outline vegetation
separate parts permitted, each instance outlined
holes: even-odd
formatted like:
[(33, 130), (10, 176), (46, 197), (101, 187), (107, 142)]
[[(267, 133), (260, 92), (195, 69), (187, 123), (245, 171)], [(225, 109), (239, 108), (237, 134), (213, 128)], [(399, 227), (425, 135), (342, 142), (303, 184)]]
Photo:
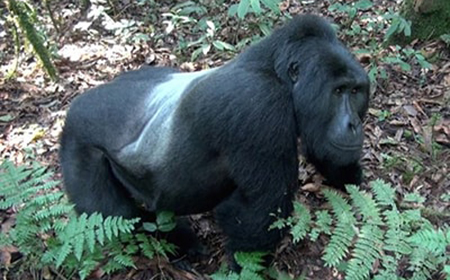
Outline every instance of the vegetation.
[(450, 2), (445, 0), (423, 1), (418, 1), (406, 0), (402, 2), (401, 15), (409, 21), (412, 27), (412, 32), (405, 36), (394, 36), (390, 42), (404, 45), (406, 43), (410, 42), (414, 39), (420, 39), (427, 40), (441, 36), (449, 33), (450, 27)]
[[(305, 205), (295, 202), (295, 209), (292, 217), (278, 220), (271, 228), (289, 227), (295, 244), (308, 237), (315, 242), (321, 234), (329, 236), (330, 240), (324, 250), (323, 259), (326, 265), (345, 271), (346, 279), (358, 280), (369, 279), (369, 275), (374, 275), (374, 279), (406, 279), (421, 280), (431, 279), (440, 271), (450, 277), (449, 266), (450, 258), (445, 249), (450, 245), (450, 229), (446, 227), (437, 229), (421, 214), (421, 210), (413, 207), (414, 203), (423, 202), (423, 198), (417, 195), (404, 195), (402, 208), (396, 202), (395, 190), (389, 185), (379, 180), (371, 183), (372, 193), (367, 193), (354, 186), (346, 186), (352, 203), (334, 191), (326, 189), (322, 192), (330, 206), (330, 210), (322, 210), (311, 213)], [(16, 167), (7, 160), (1, 165), (0, 182), (0, 209), (17, 208), (16, 227), (9, 232), (0, 234), (1, 243), (18, 247), (26, 256), (26, 265), (35, 268), (49, 267), (68, 277), (77, 272), (82, 280), (101, 264), (105, 274), (129, 267), (135, 267), (133, 257), (137, 252), (151, 259), (157, 255), (166, 256), (167, 252), (174, 253), (174, 246), (163, 241), (134, 231), (138, 219), (126, 220), (120, 217), (104, 217), (96, 213), (89, 215), (83, 214), (77, 217), (61, 191), (53, 189), (57, 182), (50, 180), (51, 173), (46, 173), (44, 168), (36, 164), (32, 168)], [(264, 271), (263, 261), (264, 253), (236, 253), (236, 260), (243, 268), (240, 274), (229, 272), (223, 269), (213, 275), (213, 279), (263, 279), (261, 275)], [(166, 212), (161, 212), (155, 223), (144, 224), (144, 228), (152, 232), (158, 231), (165, 232), (174, 229), (173, 214)], [(399, 276), (400, 266), (408, 262), (409, 277)], [(376, 262), (380, 264), (376, 272), (372, 271)]]
[[(351, 203), (341, 195), (332, 190), (324, 190), (323, 194), (330, 206), (330, 210), (322, 210), (311, 214), (306, 206), (296, 202), (293, 217), (276, 222), (273, 226), (279, 228), (289, 226), (294, 242), (299, 242), (308, 236), (312, 241), (316, 241), (319, 235), (323, 234), (331, 238), (324, 250), (323, 259), (326, 265), (335, 267), (339, 270), (345, 271), (346, 279), (358, 280), (368, 279), (371, 274), (375, 280), (400, 279), (434, 279), (440, 272), (450, 277), (448, 273), (450, 262), (450, 257), (445, 249), (450, 245), (450, 230), (448, 226), (441, 229), (434, 228), (429, 220), (423, 217), (421, 210), (414, 207), (414, 203), (421, 203), (425, 200), (417, 195), (405, 194), (403, 198), (404, 203), (400, 206), (396, 203), (396, 192), (390, 185), (378, 180), (371, 183), (371, 193), (367, 193), (354, 186), (347, 186), (347, 191), (350, 195)], [(406, 263), (408, 275), (399, 275), (400, 267)], [(376, 272), (372, 271), (376, 263), (380, 263)]]
[[(23, 32), (25, 41), (31, 44), (36, 55), (39, 59), (50, 77), (54, 80), (57, 78), (57, 72), (51, 60), (49, 51), (44, 44), (43, 34), (38, 31), (35, 26), (37, 22), (36, 13), (32, 6), (25, 1), (8, 0), (7, 2), (9, 11), (10, 11), (11, 15), (8, 19), (10, 23), (12, 33), (15, 39), (14, 42), (15, 44), (16, 56), (18, 56), (20, 45), (19, 36), (19, 32)], [(17, 62), (14, 68), (10, 71), (9, 77), (13, 75), (17, 66)]]
[[(8, 232), (1, 232), (0, 239), (2, 244), (18, 247), (25, 256), (24, 266), (28, 269), (40, 269), (47, 267), (61, 275), (71, 278), (74, 274), (78, 274), (81, 279), (85, 279), (95, 269), (101, 265), (104, 272), (108, 274), (127, 267), (135, 267), (133, 256), (139, 253), (151, 259), (160, 256), (175, 252), (174, 246), (162, 240), (158, 241), (155, 237), (146, 235), (144, 232), (136, 233), (135, 228), (139, 219), (127, 220), (121, 217), (104, 217), (97, 213), (90, 215), (83, 214), (78, 217), (73, 210), (73, 206), (67, 200), (62, 191), (54, 188), (59, 182), (50, 179), (52, 173), (35, 163), (30, 167), (21, 166), (16, 168), (10, 161), (4, 161), (0, 167), (0, 210), (14, 207), (17, 212), (15, 227)], [(155, 223), (144, 223), (144, 227), (153, 231), (168, 231), (174, 228), (173, 216), (165, 212), (161, 212)]]

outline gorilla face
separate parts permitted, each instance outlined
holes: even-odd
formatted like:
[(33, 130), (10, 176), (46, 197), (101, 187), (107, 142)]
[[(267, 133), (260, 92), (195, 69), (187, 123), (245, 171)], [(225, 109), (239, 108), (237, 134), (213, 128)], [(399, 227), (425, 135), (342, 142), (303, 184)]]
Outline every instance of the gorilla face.
[[(366, 72), (342, 44), (335, 40), (320, 40), (319, 45), (316, 37), (293, 47), (301, 50), (299, 56), (293, 56), (286, 73), (293, 84), (292, 92), (298, 131), (301, 140), (303, 153), (325, 177), (335, 177), (337, 169), (355, 166), (360, 159), (363, 145), (364, 133), (362, 123), (368, 108), (370, 83)], [(327, 178), (334, 185), (341, 188), (343, 183)], [(345, 183), (359, 183), (357, 179)], [(351, 168), (351, 172), (360, 172), (359, 167), (356, 171)]]

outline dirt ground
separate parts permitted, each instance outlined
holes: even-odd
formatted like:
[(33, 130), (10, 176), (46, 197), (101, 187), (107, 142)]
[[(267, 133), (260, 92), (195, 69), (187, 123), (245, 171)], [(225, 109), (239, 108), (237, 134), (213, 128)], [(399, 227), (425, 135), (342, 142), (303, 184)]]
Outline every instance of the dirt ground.
[[(172, 31), (168, 30), (168, 19), (174, 5), (184, 1), (157, 1), (151, 5), (139, 6), (132, 1), (122, 0), (114, 1), (114, 8), (108, 7), (109, 19), (104, 17), (93, 20), (93, 9), (83, 11), (70, 0), (52, 1), (53, 13), (59, 17), (60, 25), (57, 31), (46, 16), (43, 21), (54, 52), (57, 56), (54, 60), (60, 79), (56, 82), (50, 81), (34, 57), (27, 52), (22, 51), (19, 57), (19, 67), (13, 79), (5, 80), (7, 71), (13, 64), (15, 59), (12, 37), (3, 21), (8, 11), (0, 4), (1, 21), (0, 32), (0, 153), (2, 159), (9, 159), (18, 164), (25, 164), (33, 160), (39, 161), (55, 172), (56, 180), (61, 178), (57, 154), (59, 146), (58, 140), (64, 121), (65, 114), (73, 98), (90, 88), (108, 81), (121, 72), (138, 68), (143, 64), (178, 67), (187, 72), (221, 65), (236, 54), (213, 50), (192, 62), (188, 61), (195, 48), (181, 48), (182, 42), (192, 42), (200, 37), (186, 24), (181, 24)], [(450, 48), (437, 39), (427, 42), (413, 42), (410, 46), (426, 55), (432, 63), (431, 70), (425, 70), (413, 61), (409, 61), (413, 68), (406, 72), (394, 65), (380, 63), (379, 67), (386, 70), (388, 79), (379, 78), (373, 88), (369, 113), (365, 122), (366, 134), (363, 159), (365, 181), (362, 187), (366, 188), (369, 181), (380, 178), (392, 184), (398, 193), (415, 191), (428, 198), (424, 205), (443, 215), (435, 218), (433, 222), (439, 227), (450, 222), (450, 203), (441, 197), (450, 191)], [(98, 272), (91, 277), (105, 279), (203, 279), (215, 271), (225, 260), (223, 248), (223, 238), (213, 221), (210, 213), (191, 217), (194, 228), (211, 253), (207, 258), (191, 261), (195, 270), (189, 272), (180, 270), (164, 260), (149, 260), (137, 258), (137, 268), (108, 277)], [(320, 239), (315, 243), (305, 242), (295, 245), (287, 236), (277, 248), (274, 266), (292, 276), (302, 275), (309, 279), (343, 279), (342, 275), (332, 269), (325, 267), (320, 257), (325, 240)], [(222, 24), (218, 36), (221, 40), (232, 44), (260, 33), (258, 29), (241, 26), (236, 19), (227, 17), (227, 5), (211, 4), (205, 14), (214, 18)], [(284, 13), (296, 14), (310, 12), (326, 16), (338, 23), (345, 22), (346, 18), (328, 10), (329, 1), (283, 1), (281, 6)], [(15, 270), (13, 261), (10, 273), (4, 273), (4, 279), (65, 279), (47, 271), (25, 271)], [(317, 193), (300, 189), (297, 197), (312, 209), (321, 207), (323, 200)], [(299, 187), (314, 182), (316, 174), (312, 167), (304, 163), (299, 168)], [(375, 5), (366, 14), (395, 7), (395, 1), (373, 1)], [(342, 40), (354, 50), (362, 48), (358, 36), (342, 35)], [(0, 213), (0, 224), (10, 223), (14, 216), (14, 210)], [(134, 41), (129, 38), (139, 33), (149, 36), (149, 41)], [(112, 22), (130, 26), (113, 30), (106, 28)], [(368, 71), (367, 57), (357, 56)], [(20, 263), (20, 252), (14, 252), (15, 262)], [(42, 6), (36, 5), (42, 16), (46, 13)], [(396, 52), (395, 48), (387, 47), (386, 54)], [(257, 18), (251, 16), (247, 21), (257, 23)], [(381, 42), (382, 34), (376, 34), (375, 40)], [(194, 13), (192, 17), (202, 18)]]

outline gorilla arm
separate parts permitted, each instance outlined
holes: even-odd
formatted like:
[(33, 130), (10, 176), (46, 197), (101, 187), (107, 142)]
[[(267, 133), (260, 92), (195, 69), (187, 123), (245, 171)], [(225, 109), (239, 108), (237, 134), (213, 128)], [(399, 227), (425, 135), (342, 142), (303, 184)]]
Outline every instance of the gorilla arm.
[[(208, 132), (197, 136), (201, 139), (208, 139), (212, 149), (225, 158), (229, 180), (234, 186), (234, 191), (217, 206), (215, 212), (218, 223), (228, 238), (228, 249), (233, 253), (237, 251), (268, 250), (274, 247), (283, 234), (278, 230), (269, 230), (269, 226), (279, 217), (287, 217), (291, 212), (293, 194), (297, 186), (298, 167), (297, 152), (297, 139), (295, 127), (295, 119), (290, 93), (278, 81), (276, 77), (270, 77), (233, 65), (227, 65), (225, 69), (212, 75), (206, 80), (209, 85), (216, 84), (220, 81), (232, 81), (232, 83), (222, 83), (223, 87), (212, 90), (201, 83), (193, 89), (192, 95), (183, 102), (184, 120), (189, 119), (196, 120), (191, 124), (199, 127), (192, 130), (198, 133)], [(197, 114), (203, 118), (199, 119), (194, 118)], [(233, 76), (240, 79), (230, 80)]]

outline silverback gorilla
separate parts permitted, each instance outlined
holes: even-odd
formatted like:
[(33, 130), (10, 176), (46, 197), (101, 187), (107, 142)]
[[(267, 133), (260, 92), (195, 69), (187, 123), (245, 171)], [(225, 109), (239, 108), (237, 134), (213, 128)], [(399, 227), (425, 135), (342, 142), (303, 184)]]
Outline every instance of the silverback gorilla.
[[(333, 187), (341, 188), (346, 184), (359, 184), (362, 176), (360, 160), (364, 135), (362, 121), (368, 108), (369, 92), (368, 76), (348, 50), (337, 38), (333, 30), (326, 20), (311, 14), (297, 17), (223, 66), (199, 72), (183, 73), (171, 68), (144, 67), (140, 70), (124, 73), (109, 83), (97, 87), (76, 98), (68, 113), (62, 136), (60, 156), (65, 187), (78, 212), (92, 213), (96, 211), (108, 215), (120, 215), (126, 217), (151, 217), (156, 211), (169, 210), (180, 216), (213, 210), (218, 224), (226, 236), (228, 252), (272, 250), (283, 235), (282, 230), (268, 230), (277, 217), (286, 217), (291, 213), (293, 196), (298, 184), (298, 159), (297, 142), (300, 137), (302, 152)], [(179, 236), (186, 239), (190, 234), (185, 232)]]

